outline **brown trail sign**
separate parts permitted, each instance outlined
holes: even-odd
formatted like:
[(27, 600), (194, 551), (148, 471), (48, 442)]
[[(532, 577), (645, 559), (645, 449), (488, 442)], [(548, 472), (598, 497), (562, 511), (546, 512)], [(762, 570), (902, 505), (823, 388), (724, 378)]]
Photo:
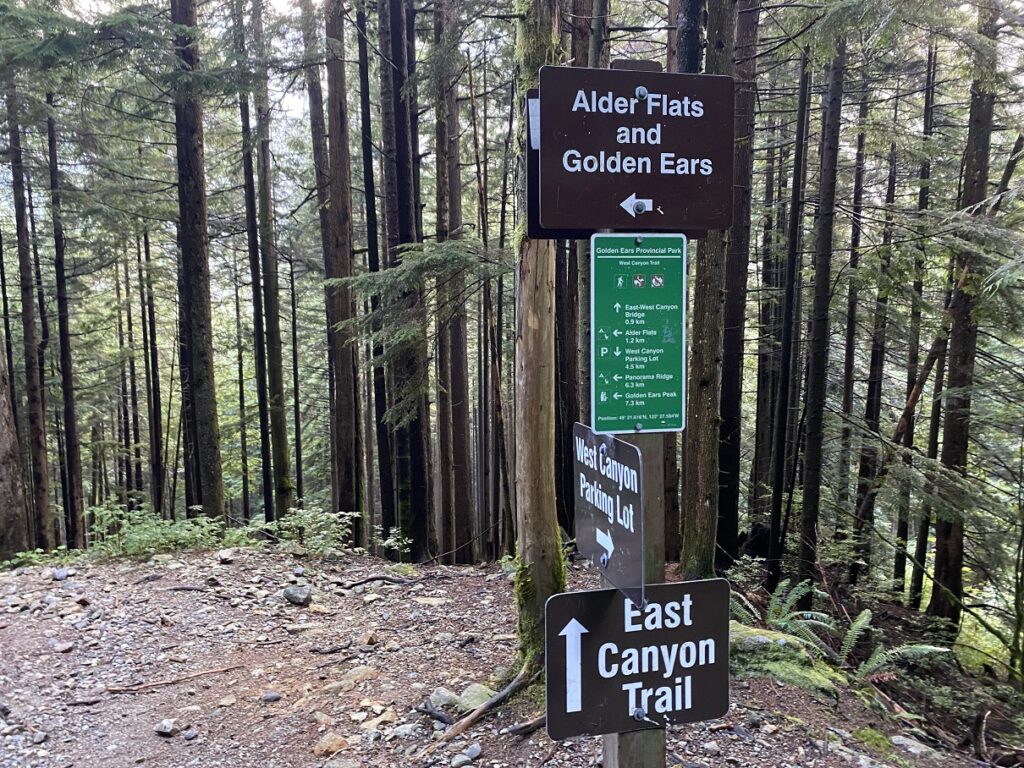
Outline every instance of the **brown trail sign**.
[(539, 131), (540, 177), (539, 223), (544, 229), (676, 231), (729, 228), (732, 217), (734, 106), (734, 82), (731, 77), (642, 71), (593, 69), (547, 66), (540, 69)]
[(549, 599), (545, 610), (547, 729), (552, 740), (587, 734), (622, 733), (718, 718), (729, 712), (729, 584), (724, 578), (646, 586), (644, 607), (638, 607), (616, 590), (598, 590), (558, 594)]

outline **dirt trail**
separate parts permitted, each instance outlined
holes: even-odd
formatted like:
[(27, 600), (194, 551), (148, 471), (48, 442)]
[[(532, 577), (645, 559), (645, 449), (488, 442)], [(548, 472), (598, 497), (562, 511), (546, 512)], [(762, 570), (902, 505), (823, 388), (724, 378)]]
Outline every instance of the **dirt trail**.
[[(449, 746), (436, 743), (444, 725), (414, 709), (428, 699), (456, 719), (458, 705), (486, 692), (471, 684), (496, 685), (515, 661), (514, 615), (508, 576), (498, 568), (397, 568), (371, 557), (348, 555), (331, 562), (292, 554), (242, 551), (159, 556), (151, 563), (80, 564), (67, 569), (27, 568), (0, 575), (0, 766), (46, 768), (148, 766), (219, 768), (358, 768), (362, 766), (599, 766), (600, 738), (585, 738), (554, 744), (541, 730), (524, 739), (502, 732), (512, 724), (540, 714), (543, 693), (533, 688)], [(972, 764), (955, 756), (915, 756), (900, 746), (876, 761), (852, 733), (873, 721), (853, 695), (844, 695), (837, 708), (817, 701), (805, 692), (766, 680), (734, 681), (731, 716), (719, 721), (669, 731), (670, 765), (811, 767), (916, 765), (940, 767)], [(573, 583), (587, 585), (594, 576), (574, 566)], [(346, 586), (382, 574), (400, 583), (375, 582)]]

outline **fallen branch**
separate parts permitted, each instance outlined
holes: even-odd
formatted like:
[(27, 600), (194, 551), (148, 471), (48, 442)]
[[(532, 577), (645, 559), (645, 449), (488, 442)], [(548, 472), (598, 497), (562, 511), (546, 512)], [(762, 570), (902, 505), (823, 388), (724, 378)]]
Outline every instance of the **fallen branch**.
[(71, 707), (76, 706), (90, 706), (101, 702), (103, 700), (99, 697), (88, 697), (90, 698), (79, 699), (68, 702), (67, 706)]
[(539, 670), (532, 674), (530, 665), (525, 665), (513, 680), (504, 688), (456, 723), (441, 737), (440, 742), (447, 742), (462, 734), (480, 720), (484, 715), (498, 706), (513, 695), (529, 685), (538, 678), (542, 670)]
[(543, 713), (528, 720), (515, 724), (507, 730), (510, 735), (524, 736), (528, 736), (546, 725), (546, 714)]
[(987, 722), (992, 710), (987, 710), (979, 711), (976, 715), (972, 737), (975, 757), (982, 762), (990, 762), (991, 760), (987, 744), (986, 735)]
[(325, 648), (312, 648), (311, 653), (323, 655), (328, 655), (337, 653), (343, 650), (347, 650), (351, 645), (351, 641), (346, 642), (346, 643)]
[(416, 583), (426, 577), (420, 577), (411, 579), (407, 578), (384, 575), (374, 575), (365, 578), (346, 583), (340, 582), (334, 582), (343, 589), (350, 589), (377, 581), (393, 584), (406, 585)]
[(173, 592), (206, 592), (206, 587), (195, 585), (178, 585), (166, 588), (162, 591)]
[(445, 713), (434, 707), (430, 704), (429, 700), (425, 700), (423, 703), (415, 707), (415, 711), (425, 714), (431, 718), (450, 726), (453, 722), (452, 718)]
[(538, 768), (546, 764), (554, 757), (555, 753), (559, 750), (563, 743), (562, 741), (556, 741), (551, 748), (538, 764), (537, 763)]
[(205, 670), (180, 677), (124, 687), (107, 687), (107, 692), (115, 694), (126, 693), (132, 693), (153, 688), (167, 686), (201, 677), (207, 675), (218, 674), (243, 668), (246, 665), (240, 664), (237, 664), (229, 666), (210, 670)]

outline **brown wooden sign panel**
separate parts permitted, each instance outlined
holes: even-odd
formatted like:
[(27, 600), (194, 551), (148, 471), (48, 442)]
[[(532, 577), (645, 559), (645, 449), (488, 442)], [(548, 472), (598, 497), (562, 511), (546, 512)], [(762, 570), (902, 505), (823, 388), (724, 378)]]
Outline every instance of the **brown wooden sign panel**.
[(590, 734), (620, 733), (725, 717), (729, 708), (729, 584), (724, 578), (646, 586), (643, 607), (638, 607), (616, 589), (561, 593), (550, 598), (546, 605), (546, 724), (552, 740)]
[(548, 229), (590, 229), (664, 231), (729, 228), (732, 217), (734, 133), (734, 80), (723, 76), (545, 66), (540, 71), (540, 225)]

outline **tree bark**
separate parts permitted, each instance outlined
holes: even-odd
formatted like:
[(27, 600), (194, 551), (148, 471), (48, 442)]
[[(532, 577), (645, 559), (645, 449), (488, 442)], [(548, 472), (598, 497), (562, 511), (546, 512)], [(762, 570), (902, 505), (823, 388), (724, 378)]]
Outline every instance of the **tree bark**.
[[(976, 51), (976, 75), (972, 84), (961, 208), (980, 216), (987, 214), (981, 203), (988, 197), (989, 159), (995, 95), (992, 90), (991, 77), (998, 69), (995, 41), (997, 36), (999, 13), (995, 3), (987, 0), (978, 6), (978, 30), (982, 41)], [(978, 329), (973, 313), (976, 302), (975, 290), (966, 290), (951, 306), (951, 325), (948, 356), (948, 389), (941, 455), (942, 465), (964, 476), (967, 472), (971, 408)], [(936, 520), (935, 532), (936, 544), (934, 584), (927, 612), (929, 616), (946, 619), (955, 627), (960, 623), (963, 596), (964, 530), (963, 518)], [(966, 248), (957, 254), (957, 270), (969, 273), (977, 267), (981, 257), (971, 249)]]
[(65, 266), (66, 244), (62, 223), (62, 211), (57, 143), (56, 121), (53, 114), (54, 95), (51, 91), (47, 96), (47, 104), (50, 110), (47, 119), (47, 136), (50, 186), (50, 209), (54, 238), (54, 265), (56, 284), (60, 354), (61, 387), (63, 402), (63, 422), (69, 508), (65, 510), (68, 526), (66, 534), (69, 547), (82, 549), (85, 545), (83, 489), (81, 453), (75, 395), (69, 317), (69, 304)]
[(20, 100), (13, 73), (9, 73), (7, 83), (7, 111), (9, 139), (9, 153), (12, 175), (12, 189), (14, 200), (19, 268), (27, 401), (29, 450), (31, 469), (36, 547), (50, 552), (55, 544), (54, 519), (49, 497), (49, 479), (42, 386), (38, 357), (40, 351), (37, 339), (33, 268), (26, 205), (24, 170), (21, 141), (20, 118)]
[[(387, 0), (379, 3), (381, 52), (390, 53), (390, 62), (381, 67), (382, 118), (384, 131), (385, 183), (389, 264), (394, 268), (401, 263), (399, 245), (416, 242), (415, 189), (415, 171), (411, 137), (411, 111), (406, 84), (409, 72), (405, 4), (404, 0)], [(412, 340), (398, 353), (391, 380), (403, 383), (396, 397), (411, 414), (407, 421), (394, 428), (397, 512), (404, 535), (410, 540), (410, 556), (414, 561), (423, 560), (429, 548), (429, 477), (425, 438), (425, 428), (428, 422), (423, 396), (417, 385), (425, 366), (425, 353), (418, 340)], [(410, 317), (424, 315), (423, 300), (418, 291), (412, 291), (397, 299)]]
[[(379, 249), (377, 205), (374, 178), (369, 69), (369, 58), (367, 48), (366, 0), (360, 0), (357, 6), (357, 33), (360, 88), (361, 159), (367, 234), (367, 261), (370, 272), (377, 272), (381, 269)], [(382, 362), (375, 362), (373, 369), (373, 397), (377, 451), (377, 469), (381, 508), (380, 523), (382, 530), (387, 530), (397, 525), (392, 443), (385, 416), (387, 409), (387, 389), (385, 371)], [(372, 348), (373, 359), (380, 361), (383, 355), (383, 347), (377, 341)], [(371, 298), (371, 311), (376, 313), (380, 304), (380, 297), (375, 293)], [(373, 330), (380, 330), (375, 323)]]
[(794, 356), (794, 335), (797, 273), (799, 260), (799, 240), (801, 223), (809, 109), (810, 74), (807, 51), (803, 52), (800, 63), (800, 79), (798, 88), (797, 123), (789, 216), (783, 304), (781, 319), (780, 378), (776, 396), (772, 456), (772, 490), (770, 514), (769, 548), (767, 581), (769, 589), (774, 589), (781, 577), (781, 561), (784, 544), (782, 536), (782, 513), (787, 451), (787, 426), (790, 422), (790, 386), (792, 377), (789, 373)]
[[(885, 356), (887, 347), (888, 307), (890, 290), (893, 225), (893, 207), (895, 198), (897, 163), (896, 144), (891, 142), (888, 160), (888, 174), (885, 201), (886, 210), (881, 247), (880, 279), (875, 303), (864, 421), (868, 431), (862, 438), (857, 494), (857, 513), (854, 520), (854, 533), (856, 544), (856, 556), (850, 566), (850, 583), (856, 584), (862, 569), (867, 573), (871, 565), (871, 541), (874, 523), (874, 496), (870, 490), (877, 472), (879, 452), (878, 447)], [(899, 93), (896, 94), (894, 124), (898, 124)]]
[(21, 463), (17, 431), (13, 412), (9, 372), (5, 360), (0, 357), (0, 560), (10, 559), (13, 555), (30, 549), (30, 542), (24, 514), (25, 506), (22, 483)]
[[(249, 91), (241, 89), (238, 96), (242, 139), (243, 183), (248, 257), (250, 274), (253, 324), (253, 342), (261, 454), (261, 483), (265, 522), (274, 521), (274, 492), (270, 436), (263, 293), (261, 271), (253, 148), (254, 144), (250, 121)], [(233, 0), (234, 43), (237, 65), (248, 75), (250, 65), (246, 48), (243, 0)]]
[[(518, 562), (515, 587), (521, 658), (528, 669), (542, 669), (544, 654), (544, 608), (547, 597), (565, 590), (565, 568), (555, 510), (553, 457), (555, 445), (554, 380), (554, 273), (555, 257), (553, 241), (522, 239), (518, 248), (515, 363), (516, 415), (515, 485), (518, 541)], [(532, 0), (524, 5), (525, 15), (517, 30), (518, 72), (517, 92), (524, 93), (535, 81), (540, 65), (559, 59), (560, 47), (557, 31), (560, 13), (558, 0)], [(524, 162), (526, 147), (519, 143), (520, 164)]]
[(143, 231), (143, 252), (145, 260), (145, 272), (144, 299), (150, 333), (147, 350), (150, 373), (150, 398), (152, 405), (149, 424), (151, 448), (151, 497), (154, 510), (158, 515), (163, 516), (165, 512), (165, 478), (166, 470), (164, 465), (166, 452), (163, 443), (164, 439), (159, 359), (159, 350), (157, 342), (157, 331), (149, 234), (147, 229)]
[(845, 539), (847, 526), (846, 516), (852, 516), (849, 508), (850, 494), (850, 465), (852, 450), (852, 424), (855, 382), (856, 378), (855, 363), (858, 303), (860, 283), (859, 267), (861, 238), (863, 223), (864, 178), (866, 159), (866, 125), (869, 114), (869, 90), (866, 78), (862, 84), (858, 112), (858, 129), (852, 201), (849, 270), (850, 274), (847, 292), (847, 304), (844, 343), (844, 354), (842, 408), (843, 419), (840, 442), (835, 540)]
[(302, 437), (299, 358), (298, 317), (295, 266), (295, 257), (291, 256), (288, 260), (289, 264), (289, 277), (291, 320), (293, 415), (295, 441), (295, 477), (296, 505), (302, 508), (304, 497)]
[[(347, 93), (343, 40), (343, 8), (341, 0), (330, 0), (327, 10), (326, 36), (327, 54), (329, 159), (330, 174), (329, 195), (331, 216), (334, 220), (332, 247), (325, 254), (326, 273), (329, 280), (343, 280), (352, 276), (352, 214)], [(362, 490), (360, 482), (359, 439), (360, 428), (358, 388), (355, 353), (355, 333), (349, 322), (355, 315), (355, 306), (351, 288), (345, 285), (328, 285), (327, 307), (328, 319), (334, 330), (331, 349), (333, 364), (337, 421), (335, 431), (341, 511), (352, 513), (361, 513)], [(361, 517), (354, 517), (353, 539), (359, 543), (365, 540)]]
[[(186, 314), (192, 377), (191, 382), (197, 421), (203, 428), (195, 435), (204, 515), (219, 518), (223, 513), (223, 485), (213, 352), (202, 114), (202, 107), (191, 78), (186, 77), (175, 93), (175, 128), (177, 155), (180, 243), (186, 292), (182, 298)], [(198, 43), (195, 36), (197, 17), (195, 0), (172, 0), (172, 22), (179, 26), (174, 45), (179, 67), (185, 73), (196, 73), (200, 67)]]
[(291, 476), (284, 385), (284, 372), (278, 263), (279, 254), (276, 242), (271, 149), (271, 119), (268, 89), (268, 58), (263, 29), (263, 0), (254, 0), (252, 22), (256, 62), (255, 91), (255, 104), (257, 116), (257, 201), (260, 251), (265, 309), (268, 400), (273, 471), (275, 517), (282, 518), (294, 505), (294, 488)]
[(245, 373), (239, 277), (237, 265), (233, 265), (233, 278), (236, 336), (236, 360), (238, 384), (239, 422), (240, 448), (240, 462), (242, 486), (242, 513), (244, 523), (248, 524), (251, 516), (250, 485), (248, 459), (248, 447), (246, 393), (246, 377)]
[(741, 426), (744, 362), (744, 340), (751, 224), (751, 205), (753, 174), (753, 147), (755, 135), (755, 110), (759, 0), (740, 0), (736, 5), (736, 137), (734, 199), (734, 218), (730, 233), (725, 265), (725, 296), (720, 413), (717, 546), (715, 552), (716, 565), (723, 569), (731, 566), (738, 553), (741, 464)]
[[(929, 43), (926, 65), (925, 99), (923, 117), (923, 156), (919, 171), (918, 212), (927, 211), (930, 201), (931, 153), (931, 140), (934, 133), (934, 117), (935, 83), (937, 71), (937, 46), (933, 41)], [(931, 520), (930, 505), (924, 504), (918, 523), (908, 599), (908, 606), (915, 610), (919, 610), (923, 588), (924, 571), (927, 558)], [(938, 457), (938, 442), (941, 425), (942, 406), (941, 398), (945, 369), (945, 349), (937, 364), (936, 381), (933, 393), (928, 435), (927, 455), (932, 461)], [(922, 301), (924, 247), (923, 242), (915, 263), (914, 302)]]
[[(823, 426), (828, 369), (831, 286), (831, 266), (839, 147), (846, 58), (845, 40), (840, 39), (830, 69), (821, 158), (821, 177), (815, 230), (814, 289), (811, 323), (811, 335), (808, 356), (808, 384), (806, 400), (806, 444), (804, 454), (804, 478), (798, 582), (814, 578), (817, 571), (817, 543), (823, 461)], [(805, 610), (809, 608), (812, 595), (808, 594), (801, 602)]]

